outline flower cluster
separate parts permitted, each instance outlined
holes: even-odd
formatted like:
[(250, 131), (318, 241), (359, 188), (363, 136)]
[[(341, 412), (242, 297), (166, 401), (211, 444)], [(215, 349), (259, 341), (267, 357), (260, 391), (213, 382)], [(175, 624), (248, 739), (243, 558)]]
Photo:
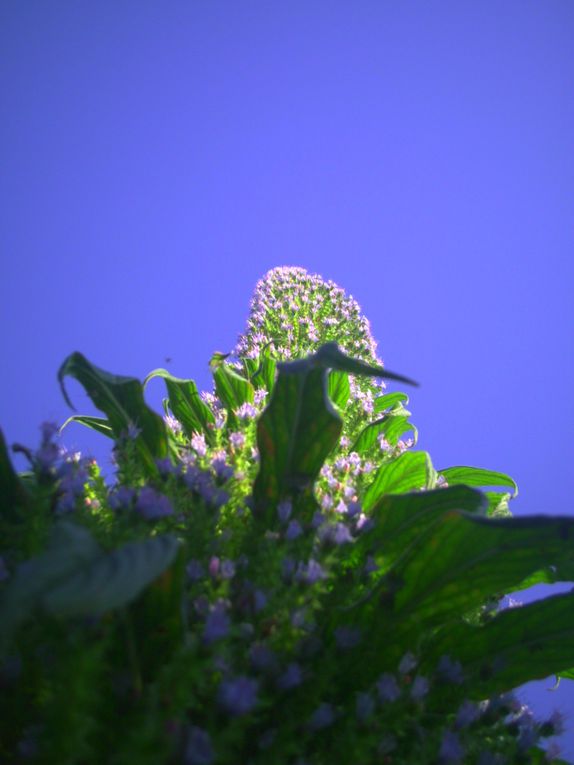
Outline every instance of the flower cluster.
[[(425, 633), (387, 629), (380, 615), (394, 594), (382, 590), (389, 561), (370, 541), (377, 528), (364, 498), (377, 470), (398, 460), (413, 441), (400, 439), (408, 415), (400, 398), (381, 404), (382, 387), (365, 378), (349, 377), (349, 400), (338, 408), (346, 423), (340, 442), (318, 472), (311, 499), (296, 491), (269, 501), (269, 514), (257, 516), (254, 485), (260, 468), (257, 423), (271, 396), (263, 385), (254, 386), (235, 404), (234, 393), (252, 383), (246, 359), (255, 362), (267, 352), (277, 361), (300, 358), (333, 339), (350, 355), (380, 366), (369, 325), (355, 301), (334, 284), (297, 267), (271, 270), (256, 287), (246, 332), (239, 338), (228, 400), (222, 387), (200, 396), (206, 424), (190, 429), (169, 410), (164, 419), (170, 453), (148, 462), (141, 460), (142, 430), (134, 423), (115, 439), (116, 474), (106, 481), (93, 461), (66, 454), (56, 442), (56, 427), (44, 425), (39, 449), (29, 454), (35, 477), (29, 486), (35, 510), (28, 528), (0, 557), (0, 589), (19, 577), (33, 555), (40, 554), (53, 524), (65, 517), (88, 529), (107, 552), (127, 543), (176, 537), (179, 551), (170, 564), (120, 607), (58, 623), (48, 607), (53, 601), (42, 591), (35, 625), (0, 658), (0, 685), (9, 701), (0, 702), (0, 759), (17, 763), (81, 761), (89, 765), (101, 762), (189, 765), (367, 763), (500, 765), (551, 760), (536, 749), (542, 740), (563, 730), (560, 713), (541, 723), (512, 694), (477, 700), (462, 663), (448, 654), (432, 654)], [(119, 570), (123, 584), (147, 565), (129, 547), (125, 557), (107, 558), (89, 585), (103, 591)], [(360, 438), (364, 428), (383, 422), (372, 438)], [(79, 586), (91, 575), (83, 560)]]

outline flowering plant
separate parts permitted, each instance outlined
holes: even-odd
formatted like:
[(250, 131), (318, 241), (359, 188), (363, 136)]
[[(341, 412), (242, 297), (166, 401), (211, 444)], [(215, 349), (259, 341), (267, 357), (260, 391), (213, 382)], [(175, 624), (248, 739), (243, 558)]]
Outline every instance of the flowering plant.
[[(78, 379), (104, 417), (75, 415), (71, 418), (113, 439), (116, 471), (110, 486), (93, 460), (66, 452), (57, 442), (57, 428), (45, 424), (37, 451), (15, 446), (29, 458), (30, 471), (17, 475), (0, 439), (0, 525), (3, 539), (0, 572), (0, 762), (7, 763), (150, 765), (385, 763), (546, 763), (556, 755), (539, 747), (542, 740), (562, 731), (561, 714), (539, 723), (510, 691), (529, 680), (550, 675), (574, 678), (574, 593), (558, 595), (518, 608), (500, 608), (505, 595), (540, 582), (571, 581), (574, 519), (565, 517), (512, 518), (507, 507), (517, 488), (503, 473), (464, 466), (435, 470), (428, 453), (413, 450), (417, 436), (403, 392), (387, 392), (384, 380), (411, 382), (383, 368), (367, 323), (355, 301), (335, 285), (296, 267), (270, 271), (257, 286), (247, 326), (233, 354), (212, 357), (213, 392), (200, 394), (194, 382), (156, 369), (144, 381), (105, 373), (77, 352), (66, 359), (58, 373), (63, 392), (65, 377)], [(165, 382), (164, 418), (146, 406), (143, 388), (157, 376)]]

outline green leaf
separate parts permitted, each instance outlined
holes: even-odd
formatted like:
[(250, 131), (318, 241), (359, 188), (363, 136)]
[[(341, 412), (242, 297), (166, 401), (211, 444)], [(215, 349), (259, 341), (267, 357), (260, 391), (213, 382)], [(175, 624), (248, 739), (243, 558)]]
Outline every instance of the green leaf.
[(43, 594), (71, 575), (78, 569), (94, 561), (100, 555), (100, 549), (88, 530), (83, 527), (67, 522), (61, 521), (54, 526), (45, 552), (38, 556), (27, 561), (19, 566), (13, 578), (8, 584), (0, 603), (0, 644), (5, 643), (22, 622), (27, 619), (38, 605)]
[(260, 469), (254, 485), (255, 512), (269, 523), (275, 513), (277, 503), (285, 496), (311, 489), (327, 456), (337, 444), (342, 427), (342, 421), (329, 400), (327, 389), (326, 370), (294, 362), (279, 365), (279, 373), (270, 402), (257, 422), (257, 440), (260, 456)]
[(251, 383), (257, 389), (266, 389), (269, 396), (273, 389), (275, 382), (277, 367), (277, 362), (269, 355), (269, 344), (262, 349), (260, 356), (255, 359), (251, 359), (246, 357), (241, 359)]
[(344, 411), (350, 395), (350, 385), (347, 373), (331, 370), (328, 376), (328, 394), (331, 401), (342, 411)]
[(85, 426), (113, 439), (114, 437), (114, 433), (107, 419), (93, 416), (83, 415), (75, 415), (68, 418), (60, 428), (60, 433), (72, 422), (77, 422)]
[(574, 535), (574, 518), (534, 516), (522, 518), (486, 518), (457, 511), (450, 511), (442, 516), (427, 532), (418, 536), (391, 570), (393, 581), (399, 583), (393, 598), (393, 613), (403, 621), (413, 619), (419, 627), (426, 623), (437, 624), (466, 612), (480, 605), (492, 594), (511, 591), (528, 575), (544, 567), (571, 558)]
[[(308, 361), (316, 365), (356, 375), (376, 377), (404, 382), (415, 386), (419, 386), (416, 382), (407, 377), (389, 371), (382, 367), (376, 365), (372, 365), (357, 359), (351, 357), (342, 352), (336, 342), (328, 342), (320, 347), (313, 356), (309, 357)], [(299, 362), (289, 362), (295, 364)]]
[(164, 572), (174, 560), (180, 544), (176, 538), (169, 534), (127, 544), (75, 571), (62, 582), (45, 593), (41, 600), (42, 608), (53, 615), (67, 617), (95, 614), (99, 615), (126, 605), (139, 595), (142, 590)]
[(504, 486), (511, 487), (514, 492), (512, 499), (518, 495), (518, 489), (517, 485), (513, 479), (507, 475), (503, 473), (480, 468), (465, 466), (458, 466), (436, 471), (440, 474), (438, 475), (443, 475), (449, 485), (454, 485), (461, 484), (478, 487), (497, 487)]
[(175, 418), (181, 423), (183, 431), (190, 440), (194, 434), (203, 434), (208, 443), (212, 444), (214, 439), (213, 428), (215, 417), (209, 406), (203, 401), (193, 380), (176, 378), (164, 369), (156, 369), (148, 374), (144, 381), (144, 387), (155, 377), (160, 377), (164, 379), (168, 393), (168, 405)]
[(75, 352), (64, 361), (58, 373), (58, 378), (64, 398), (70, 407), (74, 408), (67, 394), (64, 384), (65, 376), (71, 376), (80, 382), (97, 408), (104, 412), (116, 439), (127, 432), (130, 426), (138, 428), (141, 432), (134, 440), (140, 455), (149, 472), (154, 475), (158, 472), (154, 460), (167, 457), (170, 450), (170, 440), (166, 424), (160, 416), (148, 407), (144, 400), (142, 384), (136, 378), (113, 375), (93, 365), (82, 354)]
[(430, 491), (401, 494), (385, 494), (370, 511), (369, 515), (374, 524), (357, 539), (355, 546), (366, 549), (374, 553), (381, 553), (391, 560), (406, 550), (411, 543), (447, 513), (453, 510), (464, 511), (486, 517), (487, 503), (482, 493), (464, 486), (457, 486), (444, 489), (435, 489)]
[(377, 503), (383, 495), (391, 493), (402, 493), (430, 487), (434, 480), (434, 471), (429, 455), (425, 452), (405, 452), (398, 457), (384, 464), (375, 472), (373, 481), (366, 490), (362, 503), (366, 512)]
[(399, 392), (390, 392), (392, 393), (385, 394), (376, 398), (374, 402), (374, 413), (378, 414), (384, 411), (394, 408), (397, 404), (408, 403), (408, 397), (405, 393)]
[(505, 610), (482, 626), (472, 626), (462, 622), (452, 625), (441, 631), (425, 652), (425, 664), (429, 669), (445, 654), (462, 663), (468, 685), (469, 693), (476, 699), (483, 699), (509, 690), (532, 680), (545, 678), (552, 674), (557, 674), (562, 677), (574, 676), (570, 667), (574, 666), (574, 595), (569, 593), (552, 596), (523, 606)]
[(402, 414), (397, 414), (391, 413), (368, 425), (363, 429), (352, 446), (351, 450), (363, 454), (367, 453), (372, 447), (376, 445), (378, 437), (382, 435), (392, 446), (396, 446), (400, 437), (405, 433), (409, 431), (413, 431), (415, 439), (415, 443), (418, 434), (415, 426), (409, 422), (409, 417), (410, 413), (403, 409), (398, 409)]
[(236, 372), (227, 364), (222, 363), (212, 366), (216, 393), (224, 406), (228, 412), (228, 421), (232, 427), (236, 427), (237, 419), (235, 413), (238, 408), (245, 403), (253, 403), (254, 399), (254, 389), (250, 382)]
[(7, 446), (2, 432), (0, 429), (0, 518), (13, 521), (19, 519), (20, 515), (19, 510), (26, 508), (30, 500), (28, 493), (25, 489), (13, 468), (8, 452)]

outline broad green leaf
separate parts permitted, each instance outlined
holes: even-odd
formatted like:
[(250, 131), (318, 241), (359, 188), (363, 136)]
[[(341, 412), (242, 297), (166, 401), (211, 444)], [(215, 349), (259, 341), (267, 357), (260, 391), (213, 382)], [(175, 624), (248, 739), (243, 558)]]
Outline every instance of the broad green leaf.
[(463, 622), (452, 624), (440, 632), (425, 652), (425, 663), (429, 669), (445, 654), (462, 663), (468, 686), (468, 692), (477, 700), (507, 691), (529, 681), (547, 677), (553, 673), (566, 678), (574, 662), (574, 593), (554, 595), (520, 607), (505, 610), (482, 626), (472, 626)]
[(30, 497), (22, 484), (13, 468), (8, 452), (7, 446), (2, 432), (0, 429), (0, 518), (11, 520), (16, 520), (19, 516), (19, 509), (24, 508), (28, 505)]
[(277, 367), (277, 362), (269, 354), (269, 348), (265, 347), (256, 359), (243, 358), (242, 362), (247, 372), (251, 383), (257, 389), (266, 389), (269, 396), (273, 389), (275, 382)]
[(72, 422), (77, 422), (85, 426), (113, 439), (114, 435), (113, 431), (107, 419), (93, 416), (83, 415), (75, 415), (68, 418), (60, 428), (60, 433)]
[(328, 376), (328, 394), (331, 401), (342, 411), (344, 411), (350, 395), (350, 385), (347, 373), (331, 370)]
[(176, 378), (164, 369), (156, 369), (148, 374), (144, 382), (144, 388), (153, 377), (160, 377), (164, 379), (169, 397), (168, 401), (169, 407), (174, 416), (181, 423), (184, 434), (190, 439), (195, 433), (204, 435), (208, 443), (213, 443), (213, 426), (215, 422), (214, 414), (208, 405), (203, 401), (193, 380)]
[(512, 488), (514, 492), (513, 499), (518, 495), (518, 489), (517, 485), (513, 479), (504, 473), (468, 466), (458, 466), (436, 471), (441, 475), (443, 475), (449, 485), (463, 484), (468, 486), (481, 487), (507, 486)]
[(279, 373), (270, 402), (257, 422), (257, 440), (260, 456), (260, 468), (254, 487), (255, 512), (269, 521), (274, 515), (277, 503), (284, 497), (312, 487), (326, 458), (338, 442), (343, 422), (328, 399), (326, 370), (293, 363), (279, 365)]
[(403, 409), (397, 409), (402, 414), (397, 414), (391, 413), (368, 425), (362, 430), (350, 450), (355, 451), (363, 455), (376, 445), (379, 436), (383, 436), (392, 446), (396, 446), (400, 437), (405, 433), (409, 431), (413, 431), (416, 443), (417, 433), (417, 428), (408, 420), (410, 413)]
[(168, 660), (184, 639), (184, 615), (182, 605), (184, 601), (186, 576), (185, 572), (187, 560), (183, 544), (172, 563), (152, 582), (145, 588), (140, 596), (130, 606), (130, 620), (133, 625), (137, 643), (141, 666), (147, 678), (153, 677), (161, 665)]
[(375, 523), (357, 539), (355, 546), (368, 550), (373, 553), (380, 553), (391, 559), (403, 553), (413, 541), (433, 525), (447, 513), (453, 510), (464, 511), (486, 517), (487, 505), (484, 495), (480, 492), (465, 486), (457, 486), (444, 489), (435, 489), (430, 491), (401, 494), (385, 494), (370, 511), (369, 516)]
[(53, 527), (47, 547), (44, 553), (21, 564), (5, 590), (0, 605), (0, 644), (8, 640), (21, 623), (30, 616), (44, 594), (51, 588), (63, 581), (80, 568), (96, 560), (100, 553), (100, 549), (88, 530), (83, 527), (67, 522), (61, 521)]
[(44, 593), (41, 599), (41, 607), (51, 614), (64, 617), (79, 616), (93, 614), (98, 615), (128, 604), (148, 585), (164, 572), (174, 560), (180, 544), (176, 538), (170, 535), (165, 535), (126, 544), (120, 548), (106, 555), (100, 556), (86, 566), (79, 567), (68, 575), (66, 579)]
[(58, 373), (58, 378), (64, 398), (70, 407), (74, 408), (67, 394), (64, 384), (65, 376), (71, 376), (80, 382), (97, 408), (105, 413), (115, 438), (121, 437), (130, 427), (136, 427), (140, 432), (134, 441), (141, 457), (149, 472), (154, 475), (158, 472), (154, 460), (167, 457), (170, 450), (170, 439), (167, 427), (161, 416), (149, 408), (145, 402), (142, 383), (135, 378), (113, 375), (93, 365), (81, 354), (76, 352), (72, 354), (64, 361)]
[(376, 472), (373, 480), (367, 489), (363, 498), (363, 508), (367, 511), (375, 505), (383, 495), (392, 493), (397, 494), (431, 487), (434, 481), (434, 471), (429, 455), (425, 452), (405, 452), (397, 458), (382, 465)]
[(520, 518), (486, 518), (457, 511), (450, 511), (442, 516), (427, 532), (418, 536), (391, 570), (393, 581), (398, 583), (393, 599), (393, 613), (401, 620), (414, 619), (419, 627), (423, 624), (437, 624), (466, 612), (480, 605), (493, 593), (510, 592), (526, 577), (542, 568), (571, 558), (574, 535), (574, 518), (535, 516)]
[(405, 393), (399, 392), (390, 392), (392, 393), (385, 394), (376, 398), (374, 402), (374, 413), (378, 414), (384, 411), (394, 408), (397, 404), (408, 403), (408, 397)]
[(562, 670), (559, 672), (557, 674), (559, 678), (562, 678), (574, 680), (574, 667), (566, 670)]

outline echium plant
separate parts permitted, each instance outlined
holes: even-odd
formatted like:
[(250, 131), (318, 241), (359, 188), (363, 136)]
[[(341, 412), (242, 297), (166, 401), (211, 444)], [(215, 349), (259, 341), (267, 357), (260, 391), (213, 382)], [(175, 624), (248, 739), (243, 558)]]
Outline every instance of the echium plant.
[[(0, 439), (0, 763), (147, 765), (285, 765), (455, 763), (478, 765), (549, 762), (557, 753), (540, 745), (563, 728), (561, 713), (539, 722), (511, 691), (528, 680), (549, 676), (574, 678), (574, 593), (556, 595), (520, 608), (503, 608), (505, 594), (539, 583), (574, 579), (574, 518), (554, 516), (511, 517), (508, 508), (516, 484), (503, 473), (461, 466), (435, 470), (427, 453), (413, 450), (416, 437), (404, 392), (387, 392), (382, 381), (410, 381), (383, 368), (367, 323), (355, 301), (334, 285), (297, 267), (271, 270), (257, 286), (249, 320), (233, 356), (216, 353), (211, 360), (214, 390), (201, 395), (193, 382), (156, 369), (145, 381), (108, 374), (74, 352), (58, 371), (63, 391), (66, 376), (77, 378), (103, 416), (70, 417), (114, 440), (115, 477), (109, 484), (93, 460), (65, 452), (54, 426), (43, 425), (40, 448), (13, 447), (28, 456), (29, 471), (17, 475)], [(145, 404), (144, 387), (159, 376), (167, 389), (163, 418)]]

